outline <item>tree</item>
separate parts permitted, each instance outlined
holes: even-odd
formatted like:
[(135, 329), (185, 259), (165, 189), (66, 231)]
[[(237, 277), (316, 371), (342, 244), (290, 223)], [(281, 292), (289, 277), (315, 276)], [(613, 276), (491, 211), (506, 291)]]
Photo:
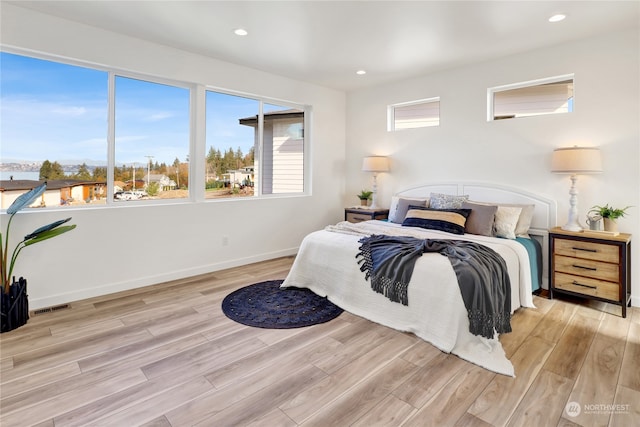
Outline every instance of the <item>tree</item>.
[(236, 169), (238, 165), (237, 164), (235, 154), (232, 148), (230, 148), (225, 151), (224, 156), (222, 160), (221, 171), (223, 173), (225, 173), (230, 170)]
[(158, 194), (159, 190), (159, 186), (158, 182), (150, 182), (146, 189), (147, 194), (150, 196), (155, 196)]
[(256, 147), (252, 146), (249, 151), (244, 157), (244, 166), (253, 166), (254, 164), (255, 152), (255, 148)]
[[(95, 167), (93, 173), (93, 180), (96, 181), (102, 182), (106, 182), (107, 178), (107, 168), (105, 167)], [(115, 170), (117, 174), (118, 169), (117, 166)]]
[(74, 176), (75, 179), (81, 180), (85, 180), (87, 181), (92, 179), (91, 172), (90, 172), (85, 162), (79, 168), (77, 173)]
[(39, 176), (39, 180), (53, 180), (64, 179), (65, 177), (64, 171), (61, 165), (55, 160), (52, 164), (49, 160), (45, 160), (42, 165), (40, 169)]

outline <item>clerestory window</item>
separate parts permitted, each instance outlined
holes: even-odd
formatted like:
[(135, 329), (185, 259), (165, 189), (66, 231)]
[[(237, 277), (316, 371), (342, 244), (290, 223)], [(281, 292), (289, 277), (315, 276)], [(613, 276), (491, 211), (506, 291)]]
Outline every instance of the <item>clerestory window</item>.
[(388, 108), (388, 131), (395, 131), (405, 129), (419, 128), (424, 127), (439, 126), (440, 122), (440, 97), (431, 98), (390, 105)]
[(572, 74), (544, 79), (501, 86), (488, 89), (488, 121), (545, 115), (569, 113), (573, 111), (574, 103), (574, 79)]

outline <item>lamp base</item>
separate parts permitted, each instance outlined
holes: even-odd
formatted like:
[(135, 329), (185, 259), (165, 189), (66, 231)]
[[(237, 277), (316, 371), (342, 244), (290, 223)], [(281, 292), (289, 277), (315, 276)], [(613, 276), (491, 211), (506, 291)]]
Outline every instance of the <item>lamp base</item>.
[(567, 224), (563, 226), (562, 225), (561, 229), (566, 231), (579, 232), (583, 231), (583, 228), (581, 227), (577, 224)]
[(563, 230), (575, 232), (579, 232), (583, 230), (578, 221), (578, 208), (577, 210), (578, 201), (577, 194), (578, 196), (578, 191), (576, 187), (576, 182), (577, 178), (576, 174), (572, 174), (571, 177), (570, 199), (569, 203), (570, 205), (567, 222), (564, 226), (561, 227)]

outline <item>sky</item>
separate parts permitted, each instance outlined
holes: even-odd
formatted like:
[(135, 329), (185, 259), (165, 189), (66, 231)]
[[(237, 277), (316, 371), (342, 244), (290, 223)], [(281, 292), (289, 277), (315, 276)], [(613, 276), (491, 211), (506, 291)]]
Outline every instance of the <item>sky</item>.
[[(99, 162), (106, 165), (107, 147), (108, 72), (53, 62), (0, 52), (0, 162), (51, 160), (65, 164), (70, 160)], [(189, 89), (116, 76), (116, 164), (146, 164), (148, 156), (153, 156), (153, 162), (172, 164), (176, 158), (186, 162), (189, 151)], [(211, 145), (223, 152), (229, 148), (247, 153), (254, 143), (254, 128), (237, 124), (239, 118), (257, 115), (259, 104), (257, 100), (207, 91), (206, 152)]]

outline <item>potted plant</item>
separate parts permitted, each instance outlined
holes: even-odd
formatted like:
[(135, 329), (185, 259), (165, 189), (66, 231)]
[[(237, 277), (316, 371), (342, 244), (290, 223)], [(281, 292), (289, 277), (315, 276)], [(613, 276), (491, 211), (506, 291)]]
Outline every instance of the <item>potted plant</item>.
[(605, 231), (617, 232), (617, 219), (623, 217), (627, 214), (627, 210), (632, 206), (628, 206), (624, 208), (614, 208), (606, 204), (604, 206), (596, 205), (591, 208), (588, 213), (592, 213), (598, 215), (604, 219), (604, 227)]
[(14, 248), (10, 254), (9, 247), (9, 235), (11, 223), (16, 213), (25, 207), (30, 205), (45, 192), (47, 183), (44, 183), (19, 196), (9, 207), (6, 212), (9, 216), (4, 234), (0, 230), (0, 277), (2, 288), (0, 293), (1, 315), (1, 332), (7, 332), (25, 324), (29, 318), (28, 309), (27, 281), (21, 276), (18, 281), (12, 276), (15, 264), (19, 255), (24, 248), (54, 237), (74, 229), (77, 225), (65, 225), (71, 218), (63, 219), (41, 227), (24, 237)]
[(368, 202), (371, 199), (372, 193), (373, 195), (372, 191), (367, 190), (363, 190), (356, 196), (360, 199), (361, 203), (361, 206), (367, 206)]

